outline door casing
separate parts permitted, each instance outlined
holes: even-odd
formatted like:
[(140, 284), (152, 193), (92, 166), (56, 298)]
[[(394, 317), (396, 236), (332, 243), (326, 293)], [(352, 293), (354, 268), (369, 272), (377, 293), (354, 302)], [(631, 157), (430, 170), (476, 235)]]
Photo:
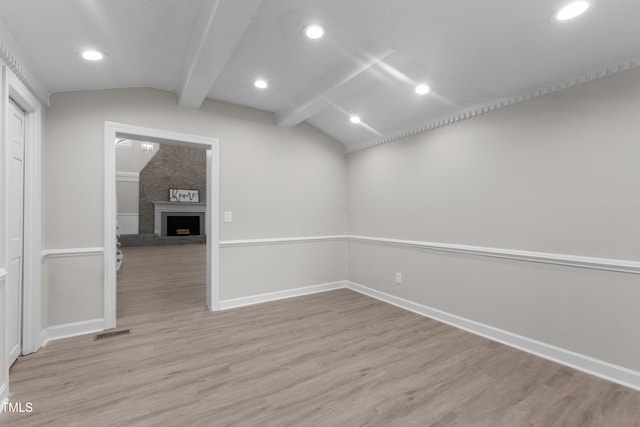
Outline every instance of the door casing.
[(201, 148), (207, 150), (206, 161), (207, 171), (206, 194), (207, 206), (205, 215), (206, 247), (206, 305), (211, 310), (219, 310), (219, 185), (220, 177), (219, 140), (214, 138), (111, 122), (105, 122), (104, 144), (105, 154), (105, 172), (104, 181), (105, 185), (104, 240), (104, 329), (116, 328), (116, 219), (117, 215), (116, 196), (116, 181), (115, 142), (116, 138), (127, 138), (173, 145)]

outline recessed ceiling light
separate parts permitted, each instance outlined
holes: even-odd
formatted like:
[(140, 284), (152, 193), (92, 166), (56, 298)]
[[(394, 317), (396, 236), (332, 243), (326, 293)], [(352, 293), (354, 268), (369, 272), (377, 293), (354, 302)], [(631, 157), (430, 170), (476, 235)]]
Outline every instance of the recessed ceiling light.
[(361, 120), (359, 116), (351, 116), (350, 119), (351, 123), (357, 124), (361, 123)]
[(562, 7), (556, 12), (554, 16), (557, 21), (566, 21), (574, 18), (582, 14), (588, 10), (591, 4), (587, 1), (582, 0), (580, 1), (574, 1), (569, 3)]
[(427, 94), (430, 90), (429, 86), (425, 84), (420, 84), (415, 87), (415, 93), (421, 95)]
[(257, 80), (254, 82), (254, 86), (261, 89), (264, 89), (268, 87), (268, 83), (264, 80)]
[(304, 28), (304, 33), (308, 38), (313, 39), (317, 39), (322, 38), (325, 32), (324, 28), (322, 26), (315, 24), (311, 24), (313, 25), (309, 25)]
[(93, 61), (97, 61), (103, 59), (104, 55), (101, 52), (93, 50), (89, 50), (82, 52), (82, 57), (86, 60)]

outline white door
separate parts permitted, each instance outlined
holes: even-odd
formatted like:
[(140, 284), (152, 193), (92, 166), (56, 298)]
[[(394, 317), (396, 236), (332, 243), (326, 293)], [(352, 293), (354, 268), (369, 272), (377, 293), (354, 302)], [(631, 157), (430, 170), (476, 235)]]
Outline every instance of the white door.
[(9, 366), (13, 364), (21, 352), (23, 261), (23, 216), (24, 174), (25, 114), (15, 103), (9, 102), (8, 123), (7, 174), (6, 185), (8, 209), (7, 236), (8, 240), (7, 251), (8, 264), (7, 273), (6, 304), (6, 349)]

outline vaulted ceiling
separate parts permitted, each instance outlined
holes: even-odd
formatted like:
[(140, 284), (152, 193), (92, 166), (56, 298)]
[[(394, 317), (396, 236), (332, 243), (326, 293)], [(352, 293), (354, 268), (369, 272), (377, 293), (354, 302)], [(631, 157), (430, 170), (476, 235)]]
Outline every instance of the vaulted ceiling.
[[(184, 107), (199, 108), (206, 97), (273, 112), (279, 126), (293, 126), (306, 121), (345, 144), (347, 152), (450, 122), (638, 65), (640, 54), (640, 0), (590, 0), (590, 10), (574, 20), (558, 22), (553, 15), (567, 0), (65, 0), (1, 0), (0, 20), (17, 45), (46, 96), (54, 92), (122, 87), (153, 87), (174, 91)], [(312, 22), (324, 26), (325, 36), (316, 40), (305, 37), (302, 30)], [(104, 52), (103, 61), (87, 62), (79, 54), (89, 48)], [(426, 95), (417, 95), (413, 89), (422, 82), (431, 88)], [(253, 83), (261, 78), (269, 87), (259, 90)], [(351, 123), (351, 116), (359, 116), (361, 123)]]

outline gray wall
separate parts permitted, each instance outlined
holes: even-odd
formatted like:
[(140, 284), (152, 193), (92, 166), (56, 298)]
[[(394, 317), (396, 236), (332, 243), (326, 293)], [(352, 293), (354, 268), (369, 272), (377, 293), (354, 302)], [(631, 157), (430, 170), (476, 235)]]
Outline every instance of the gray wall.
[[(640, 70), (632, 70), (418, 135), (348, 155), (349, 234), (618, 259), (640, 260), (640, 200), (638, 196), (640, 147)], [(638, 337), (640, 289), (637, 275), (413, 249), (350, 241), (348, 251), (348, 278), (355, 282), (453, 314), (640, 371), (640, 341)], [(394, 284), (395, 272), (403, 272), (403, 285)]]
[[(198, 110), (180, 107), (174, 93), (153, 89), (115, 89), (109, 90), (52, 94), (43, 130), (43, 248), (51, 249), (99, 247), (103, 245), (104, 207), (104, 122), (108, 121), (218, 138), (221, 144), (220, 207), (222, 211), (233, 211), (234, 222), (220, 224), (221, 240), (345, 234), (346, 230), (346, 161), (343, 146), (309, 125), (284, 128), (276, 126), (273, 114), (209, 100)], [(327, 256), (326, 243), (310, 244), (291, 244), (279, 252), (282, 256), (273, 256), (274, 246), (231, 248), (221, 248), (221, 294), (224, 299), (253, 295), (256, 289), (269, 292), (341, 280), (345, 278), (345, 245), (334, 247), (341, 256)], [(102, 318), (103, 290), (100, 262), (103, 257), (96, 257), (96, 268), (86, 269), (87, 257), (71, 257), (47, 268), (45, 274), (46, 286), (47, 326)], [(287, 251), (299, 246), (309, 260), (320, 259), (327, 269), (309, 268), (309, 262), (294, 264)], [(261, 278), (247, 276), (242, 270), (253, 264), (261, 264)], [(261, 261), (269, 256), (271, 261), (267, 266)]]

